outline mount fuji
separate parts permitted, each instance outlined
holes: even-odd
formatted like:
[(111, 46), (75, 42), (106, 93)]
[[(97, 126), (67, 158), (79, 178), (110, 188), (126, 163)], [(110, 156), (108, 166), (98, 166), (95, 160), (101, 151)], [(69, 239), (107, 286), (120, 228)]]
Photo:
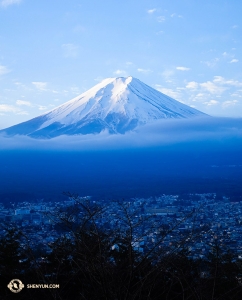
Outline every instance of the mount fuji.
[(25, 122), (10, 127), (2, 130), (0, 132), (7, 136), (22, 135), (26, 135), (35, 138), (52, 138), (60, 135), (97, 134), (105, 130), (112, 134), (120, 133), (122, 134), (128, 131), (133, 130), (139, 126), (153, 122), (160, 119), (176, 119), (207, 116), (206, 114), (179, 102), (145, 84), (139, 80), (130, 76), (131, 77), (108, 78), (82, 94), (67, 102), (42, 115)]

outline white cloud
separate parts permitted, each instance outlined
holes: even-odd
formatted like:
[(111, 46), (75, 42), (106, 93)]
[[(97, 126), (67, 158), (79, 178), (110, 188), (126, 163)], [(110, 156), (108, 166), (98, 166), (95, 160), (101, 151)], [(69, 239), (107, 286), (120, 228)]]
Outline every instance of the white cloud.
[(207, 96), (203, 93), (198, 93), (193, 99), (194, 102), (198, 101), (196, 100), (200, 101), (206, 97)]
[(17, 100), (16, 103), (17, 105), (22, 106), (29, 106), (29, 107), (33, 105), (28, 101), (21, 100)]
[(147, 13), (152, 14), (158, 9), (154, 8), (153, 9), (149, 9), (147, 12)]
[(175, 99), (181, 98), (180, 97), (180, 96), (179, 92), (173, 90), (168, 88), (164, 88), (160, 85), (156, 84), (155, 86), (156, 90), (157, 90)]
[(10, 71), (6, 66), (0, 65), (0, 76), (6, 74), (10, 72)]
[(191, 68), (179, 66), (175, 68), (178, 70), (183, 71), (189, 71), (190, 69)]
[(224, 83), (225, 79), (221, 76), (214, 76), (214, 80), (213, 81), (217, 83)]
[(20, 111), (15, 114), (19, 115), (29, 115), (29, 113), (25, 111)]
[(218, 63), (219, 59), (220, 58), (215, 58), (209, 61), (201, 61), (201, 63), (203, 63), (207, 65), (208, 67), (212, 68)]
[(228, 85), (233, 86), (240, 87), (242, 86), (242, 82), (240, 82), (236, 80), (230, 79), (232, 80), (227, 80), (221, 76), (214, 76), (214, 78), (213, 82), (214, 82), (224, 85)]
[(170, 15), (173, 19), (175, 17), (182, 18), (184, 17), (182, 15), (178, 15), (175, 13), (174, 13)]
[(7, 6), (15, 4), (19, 4), (22, 0), (2, 0), (1, 3), (2, 6), (7, 7)]
[(216, 100), (212, 100), (202, 103), (208, 106), (213, 106), (218, 104), (220, 103)]
[(5, 112), (3, 113), (10, 112), (15, 113), (19, 111), (19, 108), (16, 107), (12, 105), (2, 104), (0, 104), (0, 112)]
[(164, 34), (164, 31), (159, 31), (155, 33), (158, 35)]
[(145, 69), (139, 68), (136, 70), (141, 73), (147, 74), (152, 72), (153, 71), (149, 69)]
[(69, 57), (72, 58), (76, 58), (78, 55), (79, 51), (79, 47), (73, 44), (69, 43), (67, 44), (63, 44), (62, 46), (64, 57), (69, 58)]
[(127, 76), (127, 74), (125, 70), (121, 70), (119, 69), (113, 72), (115, 74), (113, 75), (122, 76)]
[(201, 83), (200, 85), (204, 90), (208, 91), (213, 94), (221, 94), (228, 88), (221, 86), (219, 86), (210, 81), (206, 81), (208, 82)]
[(237, 100), (227, 100), (229, 101), (225, 101), (222, 103), (222, 107), (225, 108), (236, 105), (238, 102)]
[(20, 108), (13, 105), (4, 104), (0, 104), (0, 115), (3, 115), (7, 113), (12, 113), (16, 115), (28, 115), (28, 112), (21, 110)]
[(233, 59), (229, 62), (232, 63), (236, 63), (240, 61), (237, 59)]
[(47, 110), (49, 108), (46, 106), (38, 105), (38, 109), (42, 111), (43, 110)]
[(46, 91), (47, 83), (48, 82), (32, 82), (32, 83), (37, 89), (42, 91)]
[(72, 86), (70, 89), (72, 93), (76, 95), (80, 95), (81, 93), (79, 88), (75, 86)]
[(73, 31), (79, 33), (84, 32), (86, 30), (84, 26), (80, 25), (78, 25), (74, 27)]
[(163, 71), (161, 75), (165, 78), (166, 81), (170, 81), (170, 79), (174, 74), (174, 70), (172, 69), (165, 69), (167, 70)]
[(164, 22), (165, 22), (166, 19), (165, 16), (159, 16), (157, 19), (157, 21), (161, 23)]
[(93, 80), (99, 82), (100, 82), (105, 79), (104, 77), (100, 76), (97, 77)]
[(197, 82), (193, 81), (192, 82), (188, 82), (188, 85), (187, 83), (186, 88), (191, 89), (197, 89), (199, 85)]

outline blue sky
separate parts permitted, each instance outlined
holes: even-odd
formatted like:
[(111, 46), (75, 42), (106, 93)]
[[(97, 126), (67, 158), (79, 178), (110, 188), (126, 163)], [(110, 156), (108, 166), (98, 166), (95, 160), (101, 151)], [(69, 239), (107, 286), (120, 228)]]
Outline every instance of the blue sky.
[(16, 124), (42, 114), (82, 93), (106, 77), (133, 76), (173, 98), (214, 116), (242, 117), (242, 37), (242, 2), (238, 0), (216, 0), (212, 1), (182, 0), (126, 0), (122, 1), (108, 0), (78, 0), (60, 1), (0, 0), (0, 129)]

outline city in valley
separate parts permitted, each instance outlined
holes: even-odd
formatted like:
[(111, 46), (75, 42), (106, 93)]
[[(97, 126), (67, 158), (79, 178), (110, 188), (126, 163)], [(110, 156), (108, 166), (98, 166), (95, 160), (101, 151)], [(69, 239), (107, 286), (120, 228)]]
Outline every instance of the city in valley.
[[(0, 235), (3, 239), (9, 227), (16, 228), (23, 233), (22, 237), (23, 245), (27, 235), (29, 245), (34, 252), (40, 249), (42, 253), (51, 253), (51, 244), (60, 237), (64, 235), (72, 240), (74, 232), (63, 225), (66, 220), (74, 225), (80, 224), (85, 213), (83, 206), (93, 211), (101, 209), (95, 221), (100, 230), (111, 231), (119, 228), (124, 233), (129, 229), (125, 219), (128, 213), (134, 227), (132, 244), (133, 250), (144, 254), (157, 243), (169, 253), (180, 247), (187, 248), (190, 258), (194, 259), (203, 258), (210, 252), (216, 242), (224, 251), (230, 250), (237, 259), (242, 258), (242, 242), (241, 238), (242, 228), (242, 202), (231, 202), (229, 197), (219, 196), (214, 193), (203, 193), (205, 194), (171, 195), (162, 195), (158, 197), (142, 198), (134, 198), (120, 202), (118, 201), (94, 200), (89, 196), (82, 197), (76, 196), (69, 196), (66, 201), (56, 202), (47, 202), (43, 199), (29, 202), (10, 203), (7, 208), (1, 203), (0, 212), (1, 228)], [(112, 249), (119, 250), (119, 245), (114, 243)], [(40, 261), (45, 258), (38, 257)]]

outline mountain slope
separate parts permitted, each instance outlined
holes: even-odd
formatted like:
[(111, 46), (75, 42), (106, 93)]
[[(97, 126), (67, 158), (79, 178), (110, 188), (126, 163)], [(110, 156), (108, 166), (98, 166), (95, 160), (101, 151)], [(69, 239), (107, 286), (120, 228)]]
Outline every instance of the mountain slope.
[(26, 135), (37, 138), (50, 138), (64, 134), (68, 135), (98, 133), (106, 129), (111, 133), (124, 133), (137, 127), (137, 126), (146, 124), (158, 119), (185, 118), (205, 116), (205, 114), (179, 102), (171, 98), (148, 86), (137, 79), (132, 77), (123, 78), (123, 76), (118, 78), (108, 78), (103, 81), (81, 95), (38, 117), (0, 131), (10, 136), (18, 134), (22, 135)]

